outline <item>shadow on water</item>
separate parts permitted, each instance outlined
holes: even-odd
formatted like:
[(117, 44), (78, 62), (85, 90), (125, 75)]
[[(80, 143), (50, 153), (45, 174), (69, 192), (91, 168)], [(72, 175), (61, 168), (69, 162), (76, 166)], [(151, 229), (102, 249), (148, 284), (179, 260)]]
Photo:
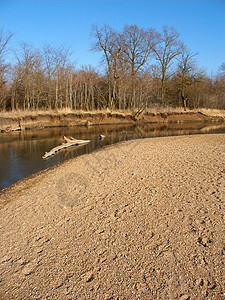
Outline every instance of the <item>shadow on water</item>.
[[(177, 124), (157, 125), (147, 124), (143, 126), (135, 125), (116, 125), (64, 128), (46, 128), (41, 130), (4, 133), (0, 133), (0, 190), (11, 185), (16, 182), (30, 175), (42, 170), (83, 154), (92, 152), (105, 146), (123, 141), (141, 138), (160, 137), (164, 136), (183, 135), (206, 133), (225, 133), (225, 123), (220, 125), (201, 123), (183, 123)], [(77, 147), (72, 147), (66, 150), (61, 151), (47, 160), (43, 160), (41, 155), (62, 143), (62, 135), (71, 136), (78, 139), (88, 139), (92, 140), (89, 144)], [(99, 137), (100, 134), (107, 136), (101, 141)]]

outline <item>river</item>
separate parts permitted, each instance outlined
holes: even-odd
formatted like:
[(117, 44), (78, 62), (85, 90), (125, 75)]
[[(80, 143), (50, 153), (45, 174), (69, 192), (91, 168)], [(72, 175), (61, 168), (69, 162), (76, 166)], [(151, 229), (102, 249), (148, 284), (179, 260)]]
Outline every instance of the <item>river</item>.
[[(158, 124), (156, 125), (148, 124), (144, 126), (131, 125), (125, 125), (95, 126), (85, 127), (81, 126), (69, 128), (68, 127), (48, 128), (32, 131), (22, 131), (7, 133), (0, 133), (0, 190), (10, 186), (14, 183), (37, 172), (83, 154), (91, 152), (105, 146), (127, 140), (142, 138), (149, 138), (165, 136), (180, 135), (220, 133), (225, 133), (225, 124), (191, 123), (183, 123), (181, 124)], [(63, 142), (62, 135), (71, 136), (77, 139), (88, 139), (92, 140), (89, 144), (81, 146), (76, 146), (63, 150), (46, 160), (42, 160), (42, 155)], [(105, 139), (100, 140), (99, 135), (105, 135)]]

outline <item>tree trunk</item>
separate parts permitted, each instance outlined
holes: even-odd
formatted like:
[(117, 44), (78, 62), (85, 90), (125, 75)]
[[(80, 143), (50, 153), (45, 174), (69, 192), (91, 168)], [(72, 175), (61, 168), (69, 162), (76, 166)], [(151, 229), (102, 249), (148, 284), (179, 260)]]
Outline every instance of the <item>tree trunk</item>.
[(84, 99), (85, 105), (85, 109), (88, 110), (88, 94), (87, 87), (87, 83), (85, 83), (84, 86), (84, 96), (85, 94), (84, 98), (86, 99)]
[(162, 105), (165, 106), (165, 71), (163, 70), (162, 82), (161, 89), (161, 97)]
[(108, 88), (108, 102), (107, 107), (108, 107), (112, 108), (110, 107), (111, 105), (111, 97), (112, 99), (111, 94), (111, 82), (109, 77)]
[(52, 108), (51, 101), (51, 81), (49, 77), (48, 82), (48, 109), (51, 109)]
[(68, 77), (66, 74), (66, 78), (65, 93), (65, 108), (69, 107), (68, 106), (68, 84), (69, 86), (68, 81)]
[(11, 97), (11, 110), (14, 110), (15, 108), (15, 97), (16, 91), (14, 87), (13, 86)]
[(72, 88), (72, 72), (70, 72), (70, 76), (69, 89), (69, 94), (70, 108), (72, 108), (72, 93), (73, 95)]
[(58, 73), (56, 77), (55, 92), (55, 108), (57, 111), (58, 105)]
[(92, 104), (91, 107), (92, 105), (92, 110), (94, 110), (94, 89), (92, 85), (91, 90), (91, 94)]

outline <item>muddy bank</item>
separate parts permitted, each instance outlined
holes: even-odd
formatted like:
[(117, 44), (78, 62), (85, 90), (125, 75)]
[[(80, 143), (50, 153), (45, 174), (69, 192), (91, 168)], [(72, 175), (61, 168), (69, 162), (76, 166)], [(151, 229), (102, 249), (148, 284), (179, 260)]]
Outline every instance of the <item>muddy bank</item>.
[(19, 130), (33, 129), (37, 129), (51, 127), (65, 127), (82, 126), (101, 125), (120, 124), (155, 123), (173, 123), (196, 122), (223, 122), (225, 118), (221, 117), (212, 116), (208, 116), (204, 114), (199, 112), (172, 113), (145, 113), (138, 117), (133, 116), (131, 113), (93, 113), (85, 112), (87, 113), (49, 114), (38, 114), (34, 116), (12, 117), (0, 117), (0, 132), (9, 132)]
[(224, 219), (225, 204), (224, 199), (225, 188), (224, 184), (225, 144), (225, 134), (170, 137), (138, 140), (122, 143), (77, 158), (45, 172), (22, 181), (0, 195), (2, 206), (0, 213), (0, 299), (148, 299), (224, 299), (225, 224)]
[(83, 126), (100, 125), (116, 123), (127, 124), (135, 121), (132, 119), (132, 115), (117, 114), (107, 113), (86, 113), (80, 113), (58, 114), (38, 114), (35, 116), (28, 116), (17, 118), (0, 118), (0, 131), (7, 131), (32, 129), (37, 129), (51, 127), (64, 127)]

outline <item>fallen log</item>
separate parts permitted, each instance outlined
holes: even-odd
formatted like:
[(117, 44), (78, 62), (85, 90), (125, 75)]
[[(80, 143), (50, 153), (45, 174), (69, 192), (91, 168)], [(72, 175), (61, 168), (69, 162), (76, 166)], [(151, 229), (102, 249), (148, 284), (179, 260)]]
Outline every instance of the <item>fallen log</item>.
[(106, 137), (105, 136), (100, 134), (99, 137), (100, 140), (102, 140)]
[(75, 139), (72, 137), (66, 138), (68, 137), (63, 136), (64, 143), (56, 147), (55, 147), (48, 152), (44, 152), (46, 153), (42, 156), (42, 159), (46, 159), (55, 154), (59, 151), (63, 149), (65, 149), (72, 146), (76, 146), (89, 143), (91, 141), (89, 140), (79, 140)]

